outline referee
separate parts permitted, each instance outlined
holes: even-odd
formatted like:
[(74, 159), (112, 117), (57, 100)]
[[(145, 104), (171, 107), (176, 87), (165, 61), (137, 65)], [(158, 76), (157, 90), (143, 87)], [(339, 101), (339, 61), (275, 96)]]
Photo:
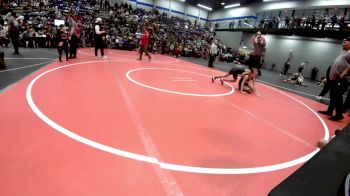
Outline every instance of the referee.
[[(342, 95), (348, 90), (350, 78), (349, 74), (350, 66), (350, 37), (348, 37), (343, 40), (342, 46), (344, 51), (335, 59), (329, 73), (330, 81), (329, 80), (330, 89), (330, 103), (328, 109), (325, 111), (318, 111), (320, 113), (330, 116), (329, 120), (338, 121), (344, 118), (342, 114), (344, 112), (343, 101)], [(334, 108), (336, 113), (333, 115)]]
[(214, 67), (213, 64), (216, 58), (218, 53), (217, 42), (218, 41), (214, 40), (211, 45), (210, 48), (210, 55), (208, 63), (208, 67), (212, 68)]
[(102, 19), (100, 18), (96, 18), (95, 24), (96, 23), (94, 30), (95, 30), (94, 43), (95, 41), (95, 56), (98, 57), (98, 49), (100, 49), (101, 53), (101, 57), (104, 58), (104, 39), (103, 37), (105, 36), (106, 32), (101, 30)]

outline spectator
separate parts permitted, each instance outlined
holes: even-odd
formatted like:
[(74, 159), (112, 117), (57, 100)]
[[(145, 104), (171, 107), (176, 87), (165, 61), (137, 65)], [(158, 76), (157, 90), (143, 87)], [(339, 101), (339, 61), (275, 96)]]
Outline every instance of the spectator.
[(301, 73), (302, 73), (304, 69), (309, 63), (308, 61), (302, 63), (301, 64), (298, 69), (298, 72)]
[(280, 75), (283, 75), (285, 78), (288, 71), (290, 68), (291, 64), (290, 63), (290, 59), (288, 58), (284, 65), (282, 72), (281, 71)]
[(336, 15), (334, 14), (331, 18), (331, 26), (332, 24), (331, 28), (333, 31), (335, 24), (336, 24), (338, 20)]

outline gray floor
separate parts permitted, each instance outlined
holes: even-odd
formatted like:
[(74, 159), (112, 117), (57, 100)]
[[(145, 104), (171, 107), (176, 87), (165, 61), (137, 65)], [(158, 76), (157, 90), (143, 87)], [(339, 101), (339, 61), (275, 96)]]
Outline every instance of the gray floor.
[(13, 51), (12, 47), (7, 48), (2, 48), (5, 54), (5, 62), (8, 68), (4, 70), (0, 70), (0, 93), (5, 91), (18, 82), (32, 73), (44, 67), (57, 59), (57, 49), (39, 48), (20, 48), (20, 55), (12, 55)]
[[(27, 76), (51, 63), (53, 61), (57, 60), (57, 49), (39, 48), (20, 48), (20, 55), (12, 55), (13, 50), (12, 46), (8, 48), (2, 48), (5, 52), (5, 61), (7, 65), (7, 69), (3, 70), (0, 70), (0, 92), (3, 92), (10, 88), (18, 82)], [(262, 69), (262, 74), (259, 78), (259, 82), (282, 89), (302, 96), (311, 99), (319, 101), (314, 97), (322, 91), (322, 87), (316, 85), (316, 81), (305, 80), (306, 87), (302, 86), (298, 86), (291, 84), (283, 82), (284, 78), (280, 76), (278, 70), (274, 71), (267, 69)], [(231, 63), (221, 62), (216, 62), (214, 68), (225, 72), (231, 69), (235, 65)], [(180, 59), (192, 62), (200, 65), (207, 66), (208, 62), (207, 60), (198, 58), (194, 58), (180, 57)], [(325, 99), (321, 101), (327, 104), (329, 102), (328, 93), (325, 98)]]

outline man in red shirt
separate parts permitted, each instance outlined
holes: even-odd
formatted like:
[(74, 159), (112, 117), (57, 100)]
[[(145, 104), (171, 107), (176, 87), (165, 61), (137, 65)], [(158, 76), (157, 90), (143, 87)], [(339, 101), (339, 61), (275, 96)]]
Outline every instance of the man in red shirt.
[(147, 55), (149, 59), (149, 61), (151, 61), (151, 57), (152, 58), (148, 52), (148, 48), (150, 44), (150, 34), (144, 26), (143, 28), (143, 34), (141, 38), (141, 42), (139, 50), (139, 55), (140, 55), (138, 59), (136, 60), (142, 60), (143, 53), (145, 53), (146, 57)]

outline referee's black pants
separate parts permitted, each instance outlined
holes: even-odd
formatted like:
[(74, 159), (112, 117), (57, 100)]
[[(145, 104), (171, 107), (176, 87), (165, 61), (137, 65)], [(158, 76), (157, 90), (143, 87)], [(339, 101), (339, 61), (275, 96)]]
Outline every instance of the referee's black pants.
[(216, 58), (216, 55), (210, 55), (209, 62), (208, 63), (208, 67), (214, 67), (213, 64)]
[(69, 50), (70, 54), (70, 58), (76, 58), (78, 45), (78, 39), (77, 35), (73, 35), (71, 38), (70, 42), (70, 46)]
[(343, 79), (337, 79), (335, 80), (331, 80), (329, 81), (330, 85), (330, 103), (328, 108), (328, 112), (331, 114), (332, 114), (334, 109), (335, 109), (336, 113), (335, 117), (342, 117), (342, 113), (344, 112), (343, 103), (343, 94), (345, 93), (349, 86), (349, 82), (347, 80)]
[(104, 42), (102, 38), (103, 37), (96, 37), (95, 40), (95, 55), (97, 58), (98, 54), (98, 49), (100, 49), (101, 53), (101, 57), (105, 56), (104, 55)]

